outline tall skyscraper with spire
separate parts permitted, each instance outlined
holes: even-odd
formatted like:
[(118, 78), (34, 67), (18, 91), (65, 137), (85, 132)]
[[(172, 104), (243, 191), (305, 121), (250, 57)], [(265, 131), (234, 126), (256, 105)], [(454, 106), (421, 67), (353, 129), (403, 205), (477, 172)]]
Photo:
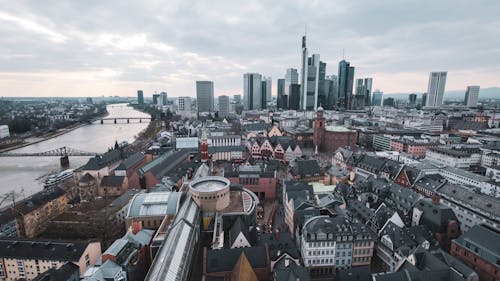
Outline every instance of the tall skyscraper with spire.
[(308, 65), (308, 52), (306, 44), (306, 36), (305, 34), (302, 38), (302, 58), (301, 79), (301, 92), (300, 105), (300, 109), (305, 110), (306, 106), (307, 89)]

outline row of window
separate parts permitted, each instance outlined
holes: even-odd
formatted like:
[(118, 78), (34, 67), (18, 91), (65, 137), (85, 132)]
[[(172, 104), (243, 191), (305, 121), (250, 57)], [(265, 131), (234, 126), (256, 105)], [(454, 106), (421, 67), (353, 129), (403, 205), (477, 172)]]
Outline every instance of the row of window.
[(370, 262), (371, 258), (372, 257), (354, 257), (353, 260), (354, 263), (361, 262)]
[(369, 254), (371, 253), (371, 249), (356, 249), (352, 252), (354, 252), (354, 255), (362, 255)]
[(204, 200), (209, 200), (216, 199), (228, 196), (229, 194), (229, 192), (225, 192), (227, 193), (224, 193), (212, 196), (200, 196), (196, 194), (193, 195), (194, 198)]

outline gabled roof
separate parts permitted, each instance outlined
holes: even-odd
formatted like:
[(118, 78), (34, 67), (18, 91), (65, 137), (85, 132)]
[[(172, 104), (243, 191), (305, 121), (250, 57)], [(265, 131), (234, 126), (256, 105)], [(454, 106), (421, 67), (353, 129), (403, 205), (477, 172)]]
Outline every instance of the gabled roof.
[(118, 150), (112, 150), (108, 152), (107, 152), (100, 156), (96, 156), (89, 159), (88, 162), (82, 167), (78, 169), (80, 170), (99, 170), (118, 161), (122, 160), (122, 151)]
[(79, 276), (79, 266), (71, 262), (68, 262), (63, 265), (59, 268), (52, 268), (42, 273), (36, 277), (33, 281), (52, 281), (71, 280), (72, 275), (73, 276)]
[(286, 253), (293, 258), (297, 259), (301, 258), (300, 253), (294, 240), (291, 233), (287, 231), (276, 233), (264, 233), (260, 234), (260, 239), (257, 240), (257, 244), (260, 246), (268, 245), (270, 258), (271, 260), (275, 261), (280, 258)]
[(117, 176), (111, 175), (109, 176), (104, 176), (101, 181), (101, 186), (112, 187), (121, 187), (125, 179), (125, 176)]
[(353, 153), (353, 151), (342, 147), (341, 147), (336, 150), (335, 154), (340, 153), (345, 161), (351, 157)]
[(242, 221), (240, 217), (239, 216), (233, 224), (229, 231), (229, 245), (232, 246), (240, 234), (240, 233), (243, 234), (247, 241), (250, 242), (249, 237), (249, 233), (248, 228)]
[(406, 175), (409, 181), (410, 185), (412, 185), (419, 179), (421, 172), (421, 171), (413, 167), (406, 165), (402, 168), (404, 169), (400, 172), (404, 172)]
[(428, 200), (422, 199), (417, 202), (418, 203), (414, 206), (423, 212), (419, 224), (421, 225), (425, 225), (431, 230), (436, 233), (445, 233), (449, 222), (454, 221), (458, 221), (457, 217), (451, 208), (440, 203), (435, 204)]
[(453, 242), (470, 251), (474, 252), (474, 254), (479, 256), (487, 261), (492, 264), (496, 264), (500, 258), (500, 233), (492, 228), (488, 227), (484, 225), (475, 225), (457, 239), (456, 238)]
[(95, 181), (95, 180), (89, 173), (85, 173), (85, 175), (80, 178), (79, 182), (82, 183), (87, 183)]
[(289, 260), (285, 257), (277, 262), (274, 266), (274, 281), (294, 281), (298, 280), (303, 281), (307, 281), (311, 280), (309, 273), (307, 269), (301, 266), (296, 264), (293, 260)]
[(267, 259), (267, 252), (265, 246), (256, 246), (252, 247), (241, 248), (227, 249), (223, 249), (213, 250), (209, 249), (207, 252), (206, 265), (206, 273), (227, 272), (231, 272), (234, 268), (239, 257), (244, 253), (248, 260), (251, 266), (255, 269), (268, 267), (269, 263)]
[(244, 252), (242, 252), (237, 262), (236, 263), (229, 279), (229, 281), (258, 281), (258, 279), (249, 262)]
[(297, 160), (296, 165), (293, 170), (294, 170), (295, 174), (300, 175), (303, 179), (304, 177), (321, 176), (322, 172), (317, 161), (315, 160)]
[(385, 172), (389, 174), (389, 178), (394, 179), (397, 177), (403, 168), (404, 166), (405, 165), (394, 160), (386, 159), (381, 171)]
[(143, 153), (139, 152), (138, 152), (134, 154), (133, 154), (124, 160), (116, 169), (117, 170), (127, 170), (131, 168), (144, 159), (145, 159), (145, 155)]

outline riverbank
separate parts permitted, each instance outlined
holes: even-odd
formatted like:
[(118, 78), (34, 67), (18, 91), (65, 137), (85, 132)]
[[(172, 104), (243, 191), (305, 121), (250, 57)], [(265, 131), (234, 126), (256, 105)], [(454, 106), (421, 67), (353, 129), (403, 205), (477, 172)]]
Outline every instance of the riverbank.
[[(7, 152), (28, 146), (49, 140), (60, 136), (68, 133), (74, 130), (81, 128), (85, 126), (92, 125), (92, 123), (106, 117), (110, 114), (108, 113), (94, 118), (88, 123), (78, 123), (65, 128), (59, 130), (53, 133), (48, 133), (43, 135), (39, 137), (30, 137), (23, 140), (23, 143), (8, 148), (0, 149), (0, 153)], [(29, 139), (33, 139), (30, 142)], [(24, 141), (29, 140), (26, 142)]]

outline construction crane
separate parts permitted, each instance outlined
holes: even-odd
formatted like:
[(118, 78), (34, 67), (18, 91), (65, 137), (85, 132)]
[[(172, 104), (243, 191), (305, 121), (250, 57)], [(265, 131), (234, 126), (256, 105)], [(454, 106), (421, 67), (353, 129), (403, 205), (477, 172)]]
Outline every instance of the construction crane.
[(16, 199), (20, 197), (21, 196), (25, 197), (24, 194), (24, 188), (22, 188), (20, 192), (15, 192), (14, 190), (10, 191), (12, 192), (6, 193), (0, 196), (0, 206), (2, 206), (5, 201), (10, 199), (11, 201), (12, 199), (12, 206), (15, 206)]

